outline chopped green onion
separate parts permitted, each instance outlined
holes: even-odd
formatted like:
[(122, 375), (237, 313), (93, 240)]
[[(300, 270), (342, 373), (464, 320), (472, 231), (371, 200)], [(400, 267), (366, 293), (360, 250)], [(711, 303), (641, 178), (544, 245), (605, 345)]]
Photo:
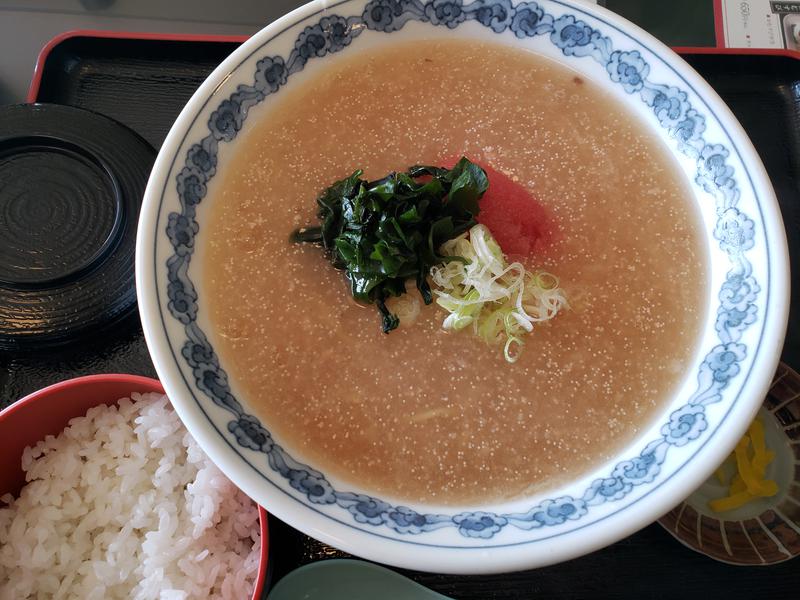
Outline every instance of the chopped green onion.
[(505, 360), (512, 363), (517, 360), (524, 344), (523, 337), (533, 331), (534, 324), (552, 319), (567, 303), (557, 277), (549, 273), (527, 271), (520, 261), (507, 264), (501, 249), (485, 226), (477, 224), (464, 234), (446, 242), (440, 248), (440, 254), (452, 259), (431, 269), (431, 279), (438, 288), (434, 290), (437, 304), (449, 312), (443, 323), (445, 330), (461, 330), (472, 324), (474, 333), (489, 343), (503, 344)]

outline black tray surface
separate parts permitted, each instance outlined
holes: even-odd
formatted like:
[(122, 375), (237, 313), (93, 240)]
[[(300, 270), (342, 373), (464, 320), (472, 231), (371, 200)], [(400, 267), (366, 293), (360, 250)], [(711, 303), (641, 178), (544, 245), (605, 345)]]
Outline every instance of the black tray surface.
[[(407, 572), (415, 580), (454, 599), (467, 600), (599, 598), (623, 599), (676, 598), (764, 598), (785, 599), (797, 596), (800, 585), (800, 565), (794, 561), (768, 567), (741, 568), (718, 563), (683, 547), (655, 523), (615, 545), (573, 561), (537, 570), (493, 576), (452, 576)], [(199, 43), (74, 37), (57, 46), (46, 60), (38, 100), (78, 106), (105, 113), (138, 132), (154, 146), (159, 147), (171, 123), (198, 84), (237, 44), (215, 42)], [(710, 54), (685, 54), (685, 58), (712, 84), (743, 124), (767, 167), (783, 211), (793, 267), (800, 258), (800, 61), (788, 57)], [(110, 341), (90, 347), (81, 345), (53, 355), (30, 357), (0, 356), (0, 397), (5, 405), (24, 394), (57, 381), (80, 374), (115, 371), (154, 375), (138, 323), (134, 319)], [(302, 534), (271, 517), (271, 568), (273, 582), (301, 564), (345, 555)], [(798, 307), (793, 305), (783, 359), (796, 369), (800, 364), (800, 323), (796, 318)], [(792, 269), (792, 283), (795, 287), (800, 271)]]
[(159, 148), (167, 132), (190, 96), (218, 64), (240, 44), (232, 42), (195, 42), (155, 40), (117, 39), (98, 37), (72, 37), (55, 46), (47, 58), (43, 67), (37, 101), (72, 105), (102, 113), (134, 129), (154, 147)]

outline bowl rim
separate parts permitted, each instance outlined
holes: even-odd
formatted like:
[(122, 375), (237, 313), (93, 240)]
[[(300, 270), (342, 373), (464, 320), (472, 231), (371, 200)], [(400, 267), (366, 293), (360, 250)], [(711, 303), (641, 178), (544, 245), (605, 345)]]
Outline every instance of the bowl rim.
[[(777, 267), (769, 274), (766, 311), (772, 314), (764, 323), (758, 353), (760, 370), (752, 368), (742, 379), (737, 397), (695, 453), (702, 451), (708, 466), (686, 462), (640, 498), (612, 514), (588, 524), (593, 529), (576, 544), (550, 544), (542, 551), (508, 553), (507, 549), (545, 541), (545, 537), (503, 546), (454, 547), (456, 555), (446, 555), (450, 549), (365, 531), (334, 520), (291, 496), (270, 495), (271, 511), (291, 525), (331, 545), (380, 561), (403, 567), (453, 573), (500, 572), (550, 564), (576, 557), (612, 543), (651, 523), (683, 499), (686, 489), (696, 488), (727, 455), (761, 404), (749, 399), (762, 397), (768, 388), (772, 366), (777, 365), (788, 316), (788, 257), (785, 234), (774, 193), (758, 155), (737, 120), (715, 92), (688, 64), (646, 31), (601, 7), (580, 4), (572, 0), (545, 0), (541, 5), (556, 4), (598, 20), (655, 55), (696, 93), (711, 115), (720, 123), (744, 166), (743, 174), (751, 180), (765, 233), (767, 250), (774, 253), (769, 265)], [(272, 37), (326, 8), (354, 2), (362, 9), (367, 0), (345, 0), (336, 3), (314, 0), (265, 27), (229, 56), (198, 89), (175, 122), (156, 161), (142, 208), (137, 247), (137, 286), (145, 335), (155, 366), (171, 395), (195, 394), (180, 369), (174, 365), (155, 283), (156, 267), (152, 253), (157, 232), (158, 201), (178, 153), (195, 120), (216, 91), (232, 75), (245, 59), (255, 54)], [(258, 483), (252, 474), (243, 472), (245, 462), (214, 433), (209, 425), (198, 421), (199, 410), (177, 401), (176, 410), (209, 455), (250, 495), (262, 495), (266, 484)], [(729, 440), (720, 439), (716, 429), (724, 422)], [(562, 535), (575, 542), (580, 527)], [(413, 544), (414, 554), (401, 553), (404, 544)], [(650, 495), (659, 488), (655, 498)]]
[[(22, 410), (39, 402), (46, 402), (55, 394), (59, 394), (67, 390), (93, 387), (97, 384), (116, 383), (123, 384), (132, 387), (127, 396), (141, 388), (151, 392), (167, 395), (162, 384), (158, 379), (140, 375), (117, 373), (108, 373), (79, 376), (51, 384), (27, 394), (0, 411), (0, 429), (10, 419)], [(262, 506), (256, 503), (259, 513), (259, 528), (261, 539), (261, 543), (259, 551), (259, 567), (254, 584), (252, 600), (260, 600), (266, 585), (270, 552), (268, 514)], [(112, 404), (126, 396), (110, 400), (107, 404)], [(86, 415), (82, 413), (71, 418), (75, 418)], [(106, 404), (105, 400), (96, 404)]]
[(159, 380), (150, 377), (138, 375), (115, 373), (108, 374), (93, 374), (80, 376), (57, 382), (29, 393), (15, 401), (0, 412), (0, 423), (10, 415), (21, 409), (28, 404), (54, 393), (77, 387), (99, 383), (111, 382), (118, 383), (128, 383), (139, 386), (163, 388)]

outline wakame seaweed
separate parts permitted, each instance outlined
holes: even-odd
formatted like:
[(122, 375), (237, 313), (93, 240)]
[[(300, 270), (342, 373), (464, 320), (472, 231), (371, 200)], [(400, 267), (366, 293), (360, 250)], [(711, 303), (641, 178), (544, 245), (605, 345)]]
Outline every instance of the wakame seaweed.
[(445, 242), (464, 233), (477, 223), (475, 218), (479, 213), (479, 201), (489, 186), (487, 175), (481, 167), (462, 157), (452, 169), (430, 166), (415, 166), (402, 173), (393, 172), (378, 180), (370, 182), (360, 178), (364, 171), (359, 170), (329, 187), (317, 198), (320, 226), (297, 229), (290, 240), (297, 243), (316, 243), (323, 247), (334, 267), (345, 271), (354, 299), (376, 305), (382, 317), (382, 329), (386, 333), (398, 327), (399, 319), (387, 309), (385, 302), (388, 297), (405, 294), (407, 280), (413, 279), (426, 305), (433, 301), (427, 277), (431, 267), (455, 258), (440, 255), (437, 250)]

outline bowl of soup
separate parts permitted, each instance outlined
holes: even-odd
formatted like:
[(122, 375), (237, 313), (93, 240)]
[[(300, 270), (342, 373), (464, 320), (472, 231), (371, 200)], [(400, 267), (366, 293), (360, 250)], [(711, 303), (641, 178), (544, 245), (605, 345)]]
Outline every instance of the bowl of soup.
[(325, 543), (373, 560), (414, 569), (456, 573), (511, 571), (573, 558), (619, 540), (658, 518), (692, 492), (727, 456), (756, 413), (778, 361), (788, 313), (788, 258), (781, 216), (763, 166), (739, 125), (710, 87), (675, 54), (643, 31), (602, 8), (569, 1), (451, 0), (350, 0), (307, 4), (255, 34), (214, 71), (185, 107), (162, 147), (147, 189), (137, 240), (137, 283), (144, 334), (161, 380), (187, 429), (232, 481), (279, 518)]

